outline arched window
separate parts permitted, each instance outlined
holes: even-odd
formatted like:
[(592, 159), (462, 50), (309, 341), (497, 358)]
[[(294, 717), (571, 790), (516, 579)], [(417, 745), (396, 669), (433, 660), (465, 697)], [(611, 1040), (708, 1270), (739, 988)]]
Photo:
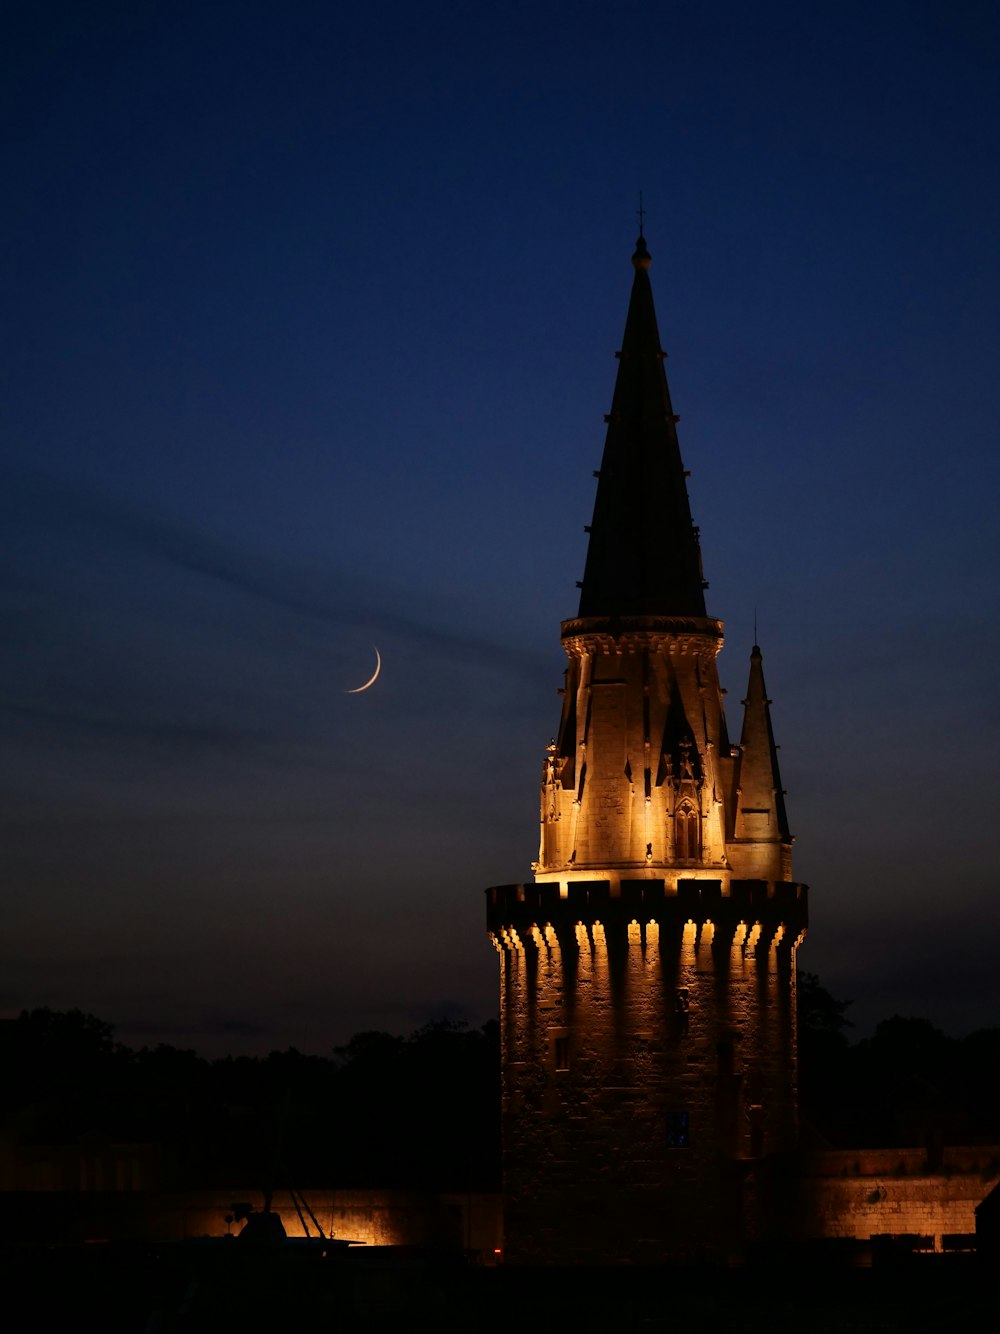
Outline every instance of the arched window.
[(679, 860), (695, 860), (701, 857), (700, 816), (690, 802), (684, 801), (674, 815), (674, 831), (675, 857)]

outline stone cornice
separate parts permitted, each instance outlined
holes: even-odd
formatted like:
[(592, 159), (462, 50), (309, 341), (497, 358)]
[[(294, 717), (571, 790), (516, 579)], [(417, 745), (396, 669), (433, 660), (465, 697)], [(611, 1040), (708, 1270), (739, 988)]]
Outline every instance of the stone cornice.
[(712, 618), (656, 616), (577, 617), (561, 623), (562, 644), (569, 655), (633, 653), (647, 650), (715, 657), (724, 645), (723, 622)]

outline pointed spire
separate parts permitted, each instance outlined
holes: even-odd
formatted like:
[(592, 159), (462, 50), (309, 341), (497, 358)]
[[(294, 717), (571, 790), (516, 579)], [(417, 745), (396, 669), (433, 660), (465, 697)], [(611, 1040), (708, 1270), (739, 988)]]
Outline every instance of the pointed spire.
[(579, 617), (629, 615), (706, 616), (698, 530), (693, 526), (673, 411), (666, 379), (648, 271), (651, 259), (641, 231), (632, 260), (635, 272), (597, 492), (579, 608)]
[(769, 709), (770, 703), (766, 693), (760, 647), (755, 644), (752, 651), (740, 746), (738, 774), (738, 808), (736, 814), (736, 837), (761, 842), (791, 842)]

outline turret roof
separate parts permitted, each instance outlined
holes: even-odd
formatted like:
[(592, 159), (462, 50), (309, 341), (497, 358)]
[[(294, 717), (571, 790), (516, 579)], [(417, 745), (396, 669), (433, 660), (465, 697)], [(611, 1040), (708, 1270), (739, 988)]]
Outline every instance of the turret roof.
[(742, 818), (748, 814), (760, 814), (766, 811), (771, 817), (771, 838), (787, 842), (790, 836), (770, 714), (770, 701), (767, 697), (760, 648), (755, 644), (752, 650), (740, 745), (738, 776), (739, 803), (737, 833), (741, 832)]

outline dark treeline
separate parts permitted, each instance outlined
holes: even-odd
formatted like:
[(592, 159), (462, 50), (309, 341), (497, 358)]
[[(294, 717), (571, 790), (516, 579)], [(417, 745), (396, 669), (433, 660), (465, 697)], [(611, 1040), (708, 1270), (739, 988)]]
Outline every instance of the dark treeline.
[(960, 1039), (948, 1037), (925, 1018), (894, 1016), (879, 1023), (871, 1036), (855, 1042), (849, 1040), (848, 1002), (836, 1000), (813, 974), (800, 972), (798, 994), (800, 1108), (805, 1140), (838, 1148), (869, 1147), (926, 1147), (932, 1156), (946, 1144), (1000, 1144), (1000, 1027), (982, 1030)]
[(293, 1049), (259, 1058), (242, 1057), (207, 1060), (190, 1051), (164, 1045), (135, 1051), (115, 1041), (113, 1027), (88, 1014), (39, 1009), (0, 1025), (0, 1126), (7, 1139), (23, 1146), (98, 1143), (156, 1145), (155, 1184), (197, 1187), (301, 1186), (334, 1183), (341, 1188), (385, 1186), (445, 1190), (494, 1190), (499, 1180), (499, 1032), (495, 1021), (473, 1030), (449, 1022), (431, 1023), (406, 1038), (379, 1032), (361, 1032), (327, 1058), (305, 1055)]
[[(363, 1031), (327, 1058), (289, 1050), (259, 1057), (209, 1059), (167, 1045), (135, 1051), (115, 1040), (113, 1027), (88, 1014), (39, 1009), (0, 1024), (0, 1137), (19, 1148), (110, 1144), (148, 1146), (148, 1183), (185, 1187), (309, 1186), (384, 1187), (462, 1191), (498, 1189), (500, 1172), (500, 1058), (498, 1025), (493, 1021), (476, 1030), (447, 1022), (430, 1024), (407, 1037)], [(813, 974), (802, 973), (799, 982), (800, 1105), (806, 1146), (940, 1147), (946, 1144), (1000, 1144), (1000, 1029), (983, 1030), (963, 1039), (949, 1038), (924, 1019), (895, 1016), (880, 1023), (871, 1037), (851, 1043), (848, 1003), (834, 999)]]

